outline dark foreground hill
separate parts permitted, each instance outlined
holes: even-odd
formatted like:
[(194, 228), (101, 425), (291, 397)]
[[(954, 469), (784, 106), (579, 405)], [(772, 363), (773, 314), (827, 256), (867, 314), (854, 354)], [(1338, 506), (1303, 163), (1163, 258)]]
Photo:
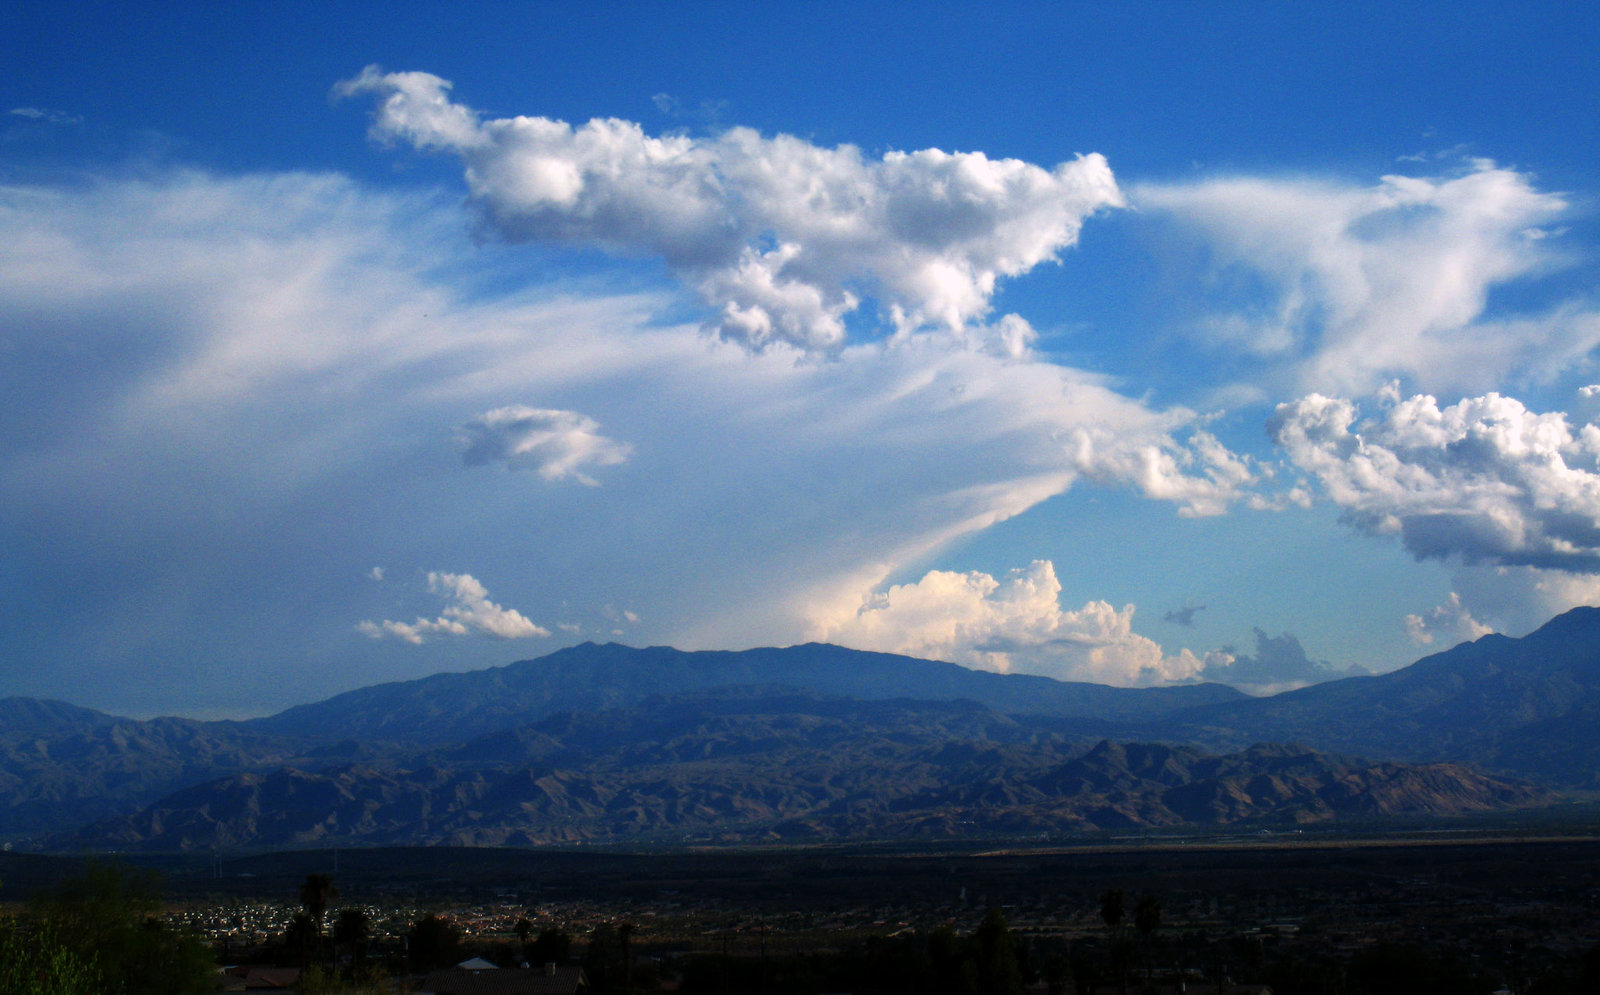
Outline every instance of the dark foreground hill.
[(174, 849), (304, 846), (336, 841), (359, 844), (532, 845), (589, 841), (736, 842), (1044, 836), (1091, 830), (1247, 823), (1300, 825), (1356, 816), (1453, 816), (1549, 803), (1549, 793), (1451, 765), (1411, 766), (1336, 758), (1293, 746), (1259, 746), (1226, 757), (1161, 745), (1100, 743), (1088, 749), (1045, 721), (1022, 721), (969, 702), (860, 702), (788, 692), (770, 694), (708, 693), (589, 715), (561, 715), (531, 728), (381, 766), (364, 764), (240, 774), (175, 793), (136, 815), (99, 824), (59, 843), (75, 847)]

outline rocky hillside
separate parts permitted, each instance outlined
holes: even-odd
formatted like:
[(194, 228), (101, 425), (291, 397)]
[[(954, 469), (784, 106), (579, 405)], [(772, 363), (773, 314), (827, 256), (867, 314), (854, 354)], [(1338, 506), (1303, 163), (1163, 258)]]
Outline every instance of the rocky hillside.
[(230, 771), (289, 761), (303, 753), (298, 743), (279, 737), (238, 728), (234, 724), (165, 717), (141, 722), (56, 703), (11, 699), (0, 702), (0, 835), (17, 835), (64, 829), (149, 802), (176, 789)]
[(241, 774), (175, 793), (132, 817), (106, 821), (61, 843), (89, 847), (176, 849), (306, 845), (340, 841), (361, 844), (527, 845), (583, 841), (723, 841), (931, 838), (1056, 835), (1078, 831), (1183, 825), (1304, 824), (1358, 816), (1452, 816), (1548, 803), (1549, 793), (1449, 765), (1411, 766), (1340, 759), (1297, 747), (1263, 746), (1224, 756), (1159, 745), (1100, 743), (1088, 749), (1065, 729), (1015, 719), (973, 703), (861, 702), (792, 694), (705, 694), (586, 716), (569, 715), (392, 766), (362, 764)]
[[(1559, 789), (1600, 790), (1600, 608), (1572, 610), (1522, 639), (1487, 636), (1382, 676), (1342, 680), (1258, 700), (1213, 684), (1137, 690), (971, 671), (951, 664), (816, 645), (712, 654), (588, 644), (503, 667), (366, 688), (250, 722), (133, 721), (58, 702), (0, 699), (0, 838), (26, 847), (48, 834), (62, 846), (263, 845), (331, 836), (380, 842), (708, 836), (754, 837), (1055, 832), (1064, 828), (1336, 817), (1355, 813), (1464, 813), (1548, 796), (1512, 785), (1519, 778)], [(1163, 755), (1162, 792), (1144, 781), (1137, 762), (1118, 791), (1099, 791), (1092, 779), (1070, 788), (1066, 771), (1099, 740), (1190, 745)], [(1249, 747), (1263, 742), (1305, 743), (1306, 773)], [(1338, 762), (1322, 754), (1362, 756), (1398, 764)], [(1222, 761), (1253, 757), (1235, 772)]]

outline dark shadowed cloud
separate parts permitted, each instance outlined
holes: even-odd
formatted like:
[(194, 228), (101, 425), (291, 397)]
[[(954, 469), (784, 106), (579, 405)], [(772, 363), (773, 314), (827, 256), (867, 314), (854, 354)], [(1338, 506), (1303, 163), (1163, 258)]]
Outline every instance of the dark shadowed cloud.
[(1253, 655), (1242, 653), (1230, 645), (1208, 656), (1200, 679), (1228, 684), (1252, 693), (1265, 694), (1346, 677), (1366, 675), (1370, 672), (1360, 667), (1340, 668), (1325, 660), (1311, 660), (1296, 636), (1285, 632), (1275, 637), (1256, 627), (1254, 631), (1255, 647)]
[(1206, 605), (1188, 605), (1181, 608), (1167, 611), (1163, 617), (1164, 621), (1178, 625), (1192, 628), (1195, 623), (1195, 616), (1200, 612), (1205, 610)]

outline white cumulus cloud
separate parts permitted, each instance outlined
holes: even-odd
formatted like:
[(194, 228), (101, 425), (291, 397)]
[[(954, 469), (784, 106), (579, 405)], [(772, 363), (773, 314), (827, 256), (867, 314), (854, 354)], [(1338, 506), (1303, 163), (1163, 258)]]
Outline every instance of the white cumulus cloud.
[(1403, 623), (1407, 636), (1417, 645), (1433, 645), (1436, 641), (1446, 647), (1477, 639), (1494, 631), (1491, 627), (1477, 620), (1463, 604), (1459, 593), (1451, 592), (1446, 601), (1432, 609), (1425, 615), (1409, 614), (1404, 618)]
[(357, 626), (361, 632), (373, 638), (393, 637), (415, 644), (422, 644), (428, 636), (435, 634), (461, 636), (479, 633), (505, 639), (549, 636), (549, 631), (535, 624), (514, 609), (506, 608), (490, 600), (485, 586), (471, 575), (430, 571), (427, 578), (429, 592), (445, 597), (447, 604), (439, 616), (431, 620), (420, 617), (410, 623), (385, 620), (381, 622), (363, 621)]
[(625, 462), (632, 448), (600, 434), (598, 422), (577, 412), (534, 408), (519, 405), (499, 408), (485, 412), (462, 426), (459, 433), (468, 465), (502, 463), (512, 469), (531, 469), (547, 480), (574, 479), (590, 487), (599, 483), (585, 472), (585, 468), (615, 465)]
[(1117, 447), (1086, 465), (1095, 472), (1111, 479), (1135, 483), (1147, 497), (1176, 503), (1182, 516), (1197, 517), (1221, 514), (1232, 504), (1249, 495), (1260, 477), (1248, 458), (1232, 452), (1210, 433), (1196, 429), (1184, 445), (1177, 445), (1168, 440), (1130, 447)]
[(1358, 423), (1359, 407), (1349, 400), (1312, 394), (1279, 406), (1269, 429), (1295, 466), (1315, 477), (1328, 498), (1344, 510), (1347, 521), (1368, 532), (1397, 535), (1415, 557), (1593, 573), (1600, 572), (1600, 426), (1572, 426), (1562, 412), (1537, 413), (1510, 397), (1491, 393), (1442, 407), (1431, 394), (1389, 401), (1378, 416)]
[(817, 621), (817, 637), (851, 647), (944, 660), (995, 671), (1043, 674), (1061, 679), (1091, 681), (1122, 685), (1150, 684), (1190, 678), (1200, 671), (1204, 663), (1187, 650), (1169, 657), (1157, 642), (1133, 632), (1134, 605), (1118, 609), (1103, 601), (1091, 601), (1078, 610), (1064, 610), (1058, 601), (1062, 589), (1051, 561), (1040, 560), (999, 579), (983, 572), (930, 571), (920, 580), (869, 594), (854, 614)]
[(1459, 595), (1463, 611), (1470, 612), (1473, 619), (1499, 632), (1515, 636), (1526, 634), (1555, 616), (1577, 606), (1600, 605), (1600, 575), (1524, 566), (1479, 564), (1455, 568), (1451, 574), (1451, 587)]
[(709, 323), (723, 336), (756, 348), (781, 341), (810, 350), (836, 350), (847, 338), (845, 319), (869, 296), (900, 333), (933, 326), (962, 334), (985, 317), (1000, 279), (1024, 273), (1075, 243), (1085, 218), (1102, 209), (1124, 204), (1105, 158), (1088, 154), (1048, 169), (1022, 161), (929, 149), (870, 157), (854, 146), (822, 147), (789, 135), (765, 137), (748, 128), (732, 128), (711, 137), (650, 136), (635, 122), (599, 118), (578, 126), (542, 117), (486, 118), (450, 98), (450, 82), (422, 72), (385, 73), (370, 67), (334, 89), (341, 96), (372, 95), (378, 103), (371, 133), (382, 142), (405, 141), (422, 150), (452, 152), (462, 159), (471, 197), (486, 229), (508, 239), (598, 247), (618, 254), (657, 256), (700, 293), (714, 314)]

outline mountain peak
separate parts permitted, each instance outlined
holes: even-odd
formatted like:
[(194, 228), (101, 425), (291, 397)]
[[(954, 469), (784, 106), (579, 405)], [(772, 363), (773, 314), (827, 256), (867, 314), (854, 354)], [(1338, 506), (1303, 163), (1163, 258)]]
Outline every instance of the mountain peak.
[(1600, 635), (1600, 607), (1592, 606), (1578, 606), (1554, 617), (1535, 630), (1529, 637), (1545, 636), (1543, 637), (1566, 636), (1575, 634), (1592, 635)]
[(1211, 706), (1188, 713), (1172, 733), (1235, 748), (1251, 741), (1306, 742), (1318, 749), (1412, 761), (1456, 761), (1572, 786), (1600, 787), (1600, 742), (1592, 718), (1600, 712), (1600, 607), (1570, 609), (1521, 639), (1494, 633), (1426, 657), (1407, 667), (1381, 675), (1332, 681), (1272, 697)]

